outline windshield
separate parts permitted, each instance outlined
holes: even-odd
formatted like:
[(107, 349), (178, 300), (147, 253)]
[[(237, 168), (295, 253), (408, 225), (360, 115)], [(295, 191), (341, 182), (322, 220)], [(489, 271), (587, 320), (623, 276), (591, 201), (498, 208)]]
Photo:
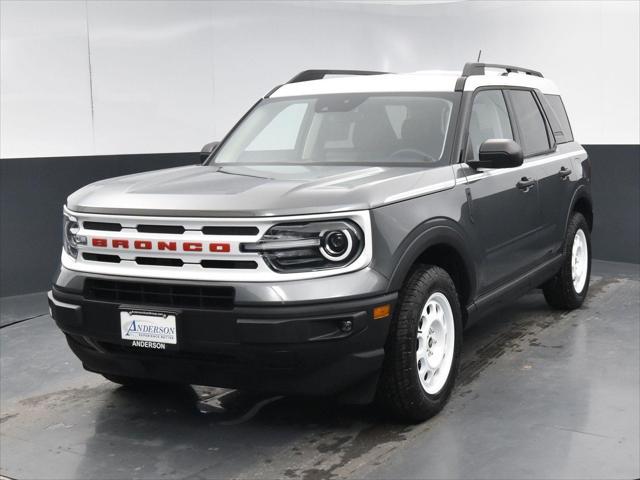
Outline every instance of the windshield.
[(227, 138), (215, 153), (213, 160), (216, 164), (239, 163), (255, 164), (374, 163), (422, 163), (428, 166), (436, 166), (444, 161), (444, 155), (457, 97), (455, 93), (403, 94), (362, 94), (356, 93), (268, 99), (260, 103)]

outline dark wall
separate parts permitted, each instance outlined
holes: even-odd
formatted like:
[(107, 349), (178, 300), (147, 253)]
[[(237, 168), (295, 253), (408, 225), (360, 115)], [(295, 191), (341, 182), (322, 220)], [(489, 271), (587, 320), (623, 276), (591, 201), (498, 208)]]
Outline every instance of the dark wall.
[(594, 229), (592, 239), (593, 256), (599, 259), (623, 262), (640, 263), (640, 145), (591, 145), (585, 147), (592, 161), (592, 189), (594, 204)]
[[(59, 260), (61, 244), (61, 208), (70, 193), (86, 184), (99, 179), (156, 169), (198, 163), (199, 153), (162, 154), (81, 157), (0, 159), (0, 296), (7, 296), (49, 289), (52, 274)], [(585, 146), (592, 160), (595, 221), (593, 236), (593, 253), (595, 258), (618, 261), (640, 263), (640, 145), (594, 145)]]
[(62, 208), (69, 194), (88, 183), (101, 179), (144, 171), (198, 163), (200, 153), (178, 153), (174, 154), (158, 154), (107, 156), (0, 159), (0, 297), (45, 290), (49, 288), (52, 275), (59, 261), (61, 245), (61, 222)]

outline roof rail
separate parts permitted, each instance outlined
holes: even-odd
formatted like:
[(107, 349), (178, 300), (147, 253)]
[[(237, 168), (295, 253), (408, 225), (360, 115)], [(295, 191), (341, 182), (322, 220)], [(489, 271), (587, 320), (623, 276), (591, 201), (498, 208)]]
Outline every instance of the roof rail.
[(465, 77), (479, 75), (485, 75), (485, 68), (505, 69), (507, 74), (513, 72), (519, 72), (543, 78), (542, 73), (537, 71), (520, 67), (508, 65), (498, 64), (476, 63), (466, 63), (463, 69), (462, 76)]
[(465, 63), (461, 76), (458, 79), (455, 86), (455, 91), (463, 91), (467, 77), (474, 76), (485, 75), (485, 68), (494, 68), (503, 69), (506, 71), (504, 75), (513, 72), (519, 72), (538, 77), (543, 78), (542, 73), (537, 71), (520, 67), (508, 65), (469, 62), (471, 63)]
[(287, 84), (294, 83), (323, 79), (327, 75), (376, 75), (387, 74), (390, 72), (356, 70), (306, 70), (301, 72), (288, 81)]

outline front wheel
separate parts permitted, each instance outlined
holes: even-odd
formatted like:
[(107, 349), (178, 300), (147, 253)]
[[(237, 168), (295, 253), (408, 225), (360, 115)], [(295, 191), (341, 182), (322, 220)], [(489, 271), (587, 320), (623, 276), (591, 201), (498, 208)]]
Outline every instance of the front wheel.
[(420, 266), (411, 273), (401, 292), (385, 349), (385, 359), (377, 393), (377, 401), (386, 411), (403, 420), (422, 421), (431, 417), (441, 410), (450, 396), (458, 369), (462, 337), (462, 319), (460, 305), (454, 282), (444, 269), (434, 266)]
[(591, 246), (589, 225), (583, 215), (575, 212), (570, 219), (564, 244), (564, 262), (559, 272), (551, 279), (543, 285), (543, 292), (548, 305), (558, 309), (571, 310), (581, 306), (588, 292), (591, 267)]

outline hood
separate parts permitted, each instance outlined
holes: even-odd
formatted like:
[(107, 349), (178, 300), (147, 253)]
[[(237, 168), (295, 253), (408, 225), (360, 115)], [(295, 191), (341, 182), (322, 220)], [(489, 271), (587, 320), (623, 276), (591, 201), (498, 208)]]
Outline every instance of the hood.
[(82, 188), (69, 196), (67, 203), (69, 209), (76, 212), (142, 215), (230, 217), (295, 215), (369, 209), (387, 203), (399, 193), (410, 191), (428, 183), (440, 181), (431, 174), (444, 169), (426, 169), (422, 166), (400, 167), (379, 166), (273, 165), (195, 165), (136, 174), (99, 181)]

